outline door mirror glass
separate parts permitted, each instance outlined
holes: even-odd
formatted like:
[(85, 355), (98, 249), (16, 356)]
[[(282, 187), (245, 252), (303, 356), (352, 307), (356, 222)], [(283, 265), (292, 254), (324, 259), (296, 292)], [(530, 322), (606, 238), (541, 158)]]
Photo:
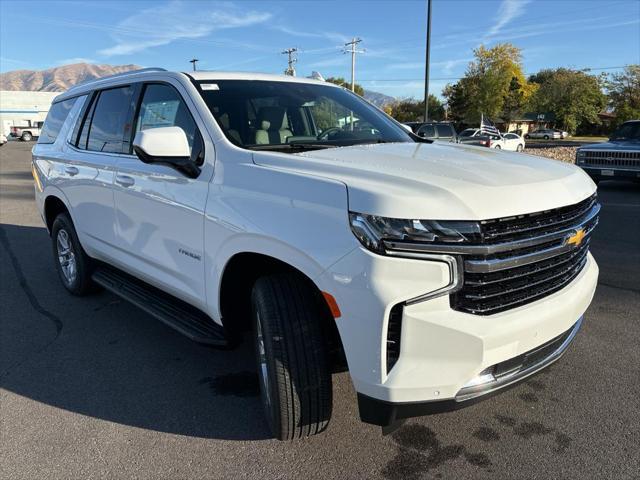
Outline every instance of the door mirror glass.
[(156, 163), (165, 164), (178, 170), (192, 178), (199, 176), (200, 170), (190, 158), (191, 150), (186, 134), (182, 128), (174, 126), (141, 130), (136, 134), (133, 144), (134, 151), (143, 163)]

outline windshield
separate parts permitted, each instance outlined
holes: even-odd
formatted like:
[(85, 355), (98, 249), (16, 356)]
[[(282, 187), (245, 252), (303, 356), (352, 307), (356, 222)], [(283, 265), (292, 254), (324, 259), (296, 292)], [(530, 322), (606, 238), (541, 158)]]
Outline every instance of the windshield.
[(460, 133), (459, 136), (462, 137), (468, 137), (473, 136), (476, 130), (474, 129), (466, 129)]
[(252, 149), (290, 150), (294, 148), (326, 148), (368, 143), (414, 142), (407, 132), (386, 115), (353, 93), (343, 89), (327, 85), (289, 82), (249, 80), (216, 80), (199, 82), (204, 100), (228, 139), (239, 146)]
[(612, 135), (611, 140), (640, 140), (640, 122), (628, 122), (620, 126)]

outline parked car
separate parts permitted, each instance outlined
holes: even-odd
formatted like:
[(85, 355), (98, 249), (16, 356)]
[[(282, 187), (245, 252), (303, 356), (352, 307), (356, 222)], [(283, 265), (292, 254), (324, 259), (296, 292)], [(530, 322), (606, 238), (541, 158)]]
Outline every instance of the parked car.
[(421, 137), (432, 140), (451, 142), (457, 142), (457, 135), (455, 129), (451, 123), (447, 122), (427, 122), (419, 128), (416, 134)]
[[(589, 239), (599, 218), (595, 184), (576, 165), (491, 150), (427, 142), (406, 132), (397, 122), (355, 94), (339, 86), (309, 79), (251, 73), (171, 72), (146, 68), (78, 85), (55, 98), (31, 161), (37, 206), (51, 237), (55, 268), (62, 284), (72, 295), (88, 295), (99, 285), (131, 302), (189, 338), (211, 346), (234, 347), (248, 330), (255, 348), (262, 407), (273, 435), (284, 440), (317, 434), (326, 429), (332, 413), (332, 369), (348, 368), (356, 392), (361, 420), (391, 430), (408, 417), (462, 408), (531, 376), (557, 360), (574, 340), (596, 288), (598, 268), (589, 251)], [(358, 119), (358, 128), (342, 121), (347, 115)]]
[(524, 139), (543, 139), (547, 140), (552, 139), (560, 139), (563, 137), (559, 131), (550, 129), (541, 129), (525, 134)]
[(7, 143), (8, 139), (7, 138), (4, 134), (0, 134), (0, 146), (2, 146)]
[(560, 134), (560, 138), (563, 139), (567, 138), (570, 136), (568, 132), (566, 131), (555, 129), (554, 130), (554, 131), (559, 133)]
[(31, 125), (23, 126), (14, 126), (10, 127), (10, 135), (14, 137), (18, 138), (23, 141), (29, 141), (40, 136), (43, 122), (35, 122)]
[(483, 133), (479, 128), (469, 128), (461, 132), (458, 136), (458, 143), (481, 146), (497, 149), (502, 149), (505, 145), (502, 135), (496, 135)]
[(417, 133), (421, 126), (424, 125), (424, 122), (403, 122), (402, 124), (408, 127), (412, 130), (413, 133)]
[(580, 146), (576, 153), (576, 164), (585, 170), (596, 183), (602, 180), (614, 180), (626, 179), (640, 181), (640, 120), (634, 120), (623, 123), (611, 136), (608, 142)]
[(503, 135), (504, 149), (509, 151), (513, 151), (522, 152), (525, 147), (525, 139), (515, 133), (511, 132)]

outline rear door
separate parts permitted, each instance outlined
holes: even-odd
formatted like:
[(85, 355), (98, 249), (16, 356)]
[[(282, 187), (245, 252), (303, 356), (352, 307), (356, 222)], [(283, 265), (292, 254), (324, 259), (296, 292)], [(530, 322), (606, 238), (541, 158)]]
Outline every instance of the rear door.
[(76, 229), (84, 248), (93, 256), (107, 260), (117, 255), (116, 244), (113, 187), (116, 165), (129, 149), (129, 142), (126, 138), (130, 137), (132, 104), (137, 87), (130, 85), (96, 91), (87, 101), (66, 146), (65, 164), (60, 173), (65, 182), (62, 188), (71, 205)]
[(206, 163), (202, 131), (194, 119), (195, 108), (188, 98), (182, 86), (177, 83), (147, 83), (143, 85), (139, 101), (135, 110), (133, 138), (137, 131), (161, 127), (178, 126), (184, 130), (189, 141), (192, 159), (203, 167), (199, 178), (193, 179), (166, 165), (144, 163), (134, 156), (129, 156), (118, 163), (114, 186), (117, 233), (122, 266), (133, 274), (198, 307), (205, 308), (203, 239), (204, 233), (204, 213), (208, 191), (209, 181), (213, 172), (213, 161)]

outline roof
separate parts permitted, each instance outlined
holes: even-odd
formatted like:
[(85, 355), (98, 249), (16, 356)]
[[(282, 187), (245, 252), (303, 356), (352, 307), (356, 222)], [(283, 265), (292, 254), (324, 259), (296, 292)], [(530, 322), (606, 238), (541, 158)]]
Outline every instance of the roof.
[(189, 76), (198, 81), (238, 80), (278, 81), (282, 82), (301, 83), (340, 87), (332, 83), (301, 77), (294, 77), (290, 76), (248, 72), (229, 72), (207, 71), (183, 72), (173, 72), (160, 68), (153, 67), (143, 69), (127, 71), (106, 77), (99, 78), (75, 85), (65, 92), (56, 97), (53, 102), (57, 102), (72, 97), (88, 93), (97, 88), (110, 86), (119, 84), (122, 81), (133, 81), (156, 80), (168, 77), (176, 78)]
[(275, 81), (312, 84), (333, 85), (332, 83), (314, 79), (302, 77), (295, 77), (291, 76), (252, 72), (235, 72), (213, 71), (197, 71), (193, 72), (187, 72), (185, 73), (197, 81), (218, 80), (247, 80), (270, 81)]

